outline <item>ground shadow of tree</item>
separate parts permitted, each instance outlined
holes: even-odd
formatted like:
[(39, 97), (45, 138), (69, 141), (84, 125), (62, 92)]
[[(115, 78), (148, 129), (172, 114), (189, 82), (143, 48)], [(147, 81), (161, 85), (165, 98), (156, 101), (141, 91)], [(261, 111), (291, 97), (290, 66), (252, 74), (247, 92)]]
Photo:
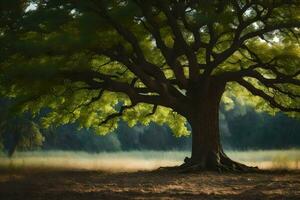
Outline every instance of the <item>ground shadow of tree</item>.
[(67, 199), (83, 200), (88, 199), (201, 199), (209, 200), (222, 199), (241, 199), (245, 200), (266, 199), (300, 199), (300, 171), (287, 172), (276, 171), (242, 174), (220, 174), (214, 173), (188, 174), (178, 174), (167, 172), (157, 172), (115, 173), (114, 174), (88, 171), (46, 171), (29, 171), (23, 172), (19, 171), (11, 172), (7, 172), (0, 171), (0, 199), (17, 200), (22, 199)]

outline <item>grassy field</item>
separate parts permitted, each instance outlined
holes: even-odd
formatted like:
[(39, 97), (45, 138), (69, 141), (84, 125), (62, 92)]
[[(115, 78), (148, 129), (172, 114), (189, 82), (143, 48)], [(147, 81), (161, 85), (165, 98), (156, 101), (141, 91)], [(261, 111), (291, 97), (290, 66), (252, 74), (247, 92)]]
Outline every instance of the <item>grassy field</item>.
[[(24, 168), (52, 168), (69, 169), (92, 170), (96, 170), (116, 172), (131, 172), (143, 170), (153, 170), (163, 166), (169, 166), (180, 165), (185, 157), (189, 155), (189, 152), (179, 151), (137, 151), (125, 152), (105, 153), (91, 154), (83, 152), (50, 151), (49, 151), (47, 152), (29, 152), (17, 153), (11, 159), (2, 154), (0, 157), (0, 168), (9, 168), (13, 169)], [(257, 166), (262, 169), (300, 169), (300, 150), (273, 150), (271, 151), (228, 151), (227, 154), (234, 160), (253, 166)]]
[[(261, 168), (271, 170), (263, 170), (253, 173), (227, 173), (205, 172), (190, 174), (185, 174), (168, 171), (154, 170), (161, 166), (170, 166), (180, 164), (188, 152), (165, 152), (145, 151), (91, 154), (80, 152), (36, 152), (18, 153), (11, 159), (5, 157), (4, 155), (0, 156), (0, 199), (11, 200), (55, 200), (59, 199), (72, 200), (107, 199), (109, 200), (136, 199), (168, 200), (172, 199), (179, 200), (183, 199), (206, 200), (258, 200), (262, 199), (281, 200), (295, 200), (300, 199), (300, 170), (290, 170), (299, 168), (300, 150), (285, 150), (283, 151), (267, 151), (227, 152), (233, 159), (252, 165), (257, 165)], [(290, 169), (288, 170), (274, 170), (276, 169)]]

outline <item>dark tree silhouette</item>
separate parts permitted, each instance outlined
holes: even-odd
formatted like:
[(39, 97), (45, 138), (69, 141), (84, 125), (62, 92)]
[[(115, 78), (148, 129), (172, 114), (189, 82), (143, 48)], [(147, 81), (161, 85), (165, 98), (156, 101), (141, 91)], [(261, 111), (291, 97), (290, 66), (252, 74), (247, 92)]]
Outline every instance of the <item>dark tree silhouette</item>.
[(225, 154), (220, 143), (219, 128), (219, 106), (222, 96), (227, 99), (230, 95), (239, 96), (247, 100), (251, 93), (254, 97), (249, 102), (261, 109), (267, 109), (259, 100), (266, 102), (275, 111), (290, 112), (292, 116), (299, 111), (300, 84), (299, 55), (300, 2), (296, 0), (223, 0), (199, 1), (191, 0), (101, 0), (97, 1), (89, 0), (83, 1), (75, 0), (57, 1), (57, 0), (22, 1), (2, 9), (1, 41), (2, 47), (1, 56), (2, 83), (5, 93), (20, 100), (23, 110), (38, 112), (41, 107), (49, 107), (52, 111), (44, 121), (44, 125), (55, 122), (59, 124), (79, 121), (83, 127), (94, 127), (102, 133), (111, 131), (117, 124), (117, 118), (121, 117), (132, 126), (138, 121), (147, 124), (151, 121), (169, 124), (170, 128), (178, 135), (187, 133), (184, 117), (192, 127), (192, 158), (187, 158), (181, 168), (185, 170), (246, 170), (251, 169), (230, 159)]

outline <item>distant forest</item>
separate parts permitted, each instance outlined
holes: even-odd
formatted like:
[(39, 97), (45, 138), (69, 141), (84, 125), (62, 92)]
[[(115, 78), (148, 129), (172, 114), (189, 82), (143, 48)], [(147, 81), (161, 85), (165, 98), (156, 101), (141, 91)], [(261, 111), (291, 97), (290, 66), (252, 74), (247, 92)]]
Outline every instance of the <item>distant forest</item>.
[[(38, 149), (43, 150), (74, 150), (91, 152), (114, 151), (145, 150), (189, 150), (191, 147), (191, 137), (175, 137), (167, 126), (160, 126), (153, 123), (148, 126), (144, 126), (140, 125), (130, 128), (124, 122), (120, 122), (119, 127), (115, 132), (103, 136), (95, 134), (93, 130), (83, 129), (78, 129), (77, 124), (70, 124), (58, 127), (51, 127), (48, 129), (43, 129), (39, 124), (39, 117), (32, 118), (30, 115), (14, 116), (10, 116), (8, 110), (10, 103), (6, 101), (0, 101), (0, 149), (5, 152), (11, 155), (17, 150), (34, 150)], [(272, 149), (295, 148), (300, 147), (300, 126), (299, 119), (293, 119), (288, 117), (282, 113), (272, 116), (265, 113), (259, 113), (251, 108), (237, 104), (233, 109), (229, 110), (221, 109), (220, 126), (222, 144), (225, 149), (241, 150), (256, 149)]]

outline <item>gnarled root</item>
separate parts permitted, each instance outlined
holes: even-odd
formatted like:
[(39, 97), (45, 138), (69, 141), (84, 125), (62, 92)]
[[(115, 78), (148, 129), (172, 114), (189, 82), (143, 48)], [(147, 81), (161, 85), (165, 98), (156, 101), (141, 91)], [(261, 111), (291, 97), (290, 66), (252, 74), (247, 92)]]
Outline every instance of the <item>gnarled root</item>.
[(200, 163), (196, 162), (191, 159), (186, 157), (183, 164), (179, 166), (179, 170), (182, 172), (190, 172), (205, 171), (209, 171), (228, 172), (254, 172), (258, 171), (258, 168), (245, 165), (241, 163), (236, 162), (232, 160), (222, 151), (221, 153), (220, 151), (220, 158), (221, 159), (216, 162), (206, 163)]
[(220, 159), (216, 162), (206, 163), (194, 161), (190, 158), (186, 157), (183, 164), (179, 166), (173, 167), (164, 167), (159, 169), (162, 170), (169, 170), (176, 171), (182, 173), (190, 173), (206, 171), (216, 171), (221, 173), (226, 172), (242, 172), (240, 173), (247, 172), (256, 172), (259, 170), (258, 167), (253, 167), (245, 165), (241, 163), (236, 162), (227, 157), (225, 153), (223, 152), (224, 151), (220, 152)]

